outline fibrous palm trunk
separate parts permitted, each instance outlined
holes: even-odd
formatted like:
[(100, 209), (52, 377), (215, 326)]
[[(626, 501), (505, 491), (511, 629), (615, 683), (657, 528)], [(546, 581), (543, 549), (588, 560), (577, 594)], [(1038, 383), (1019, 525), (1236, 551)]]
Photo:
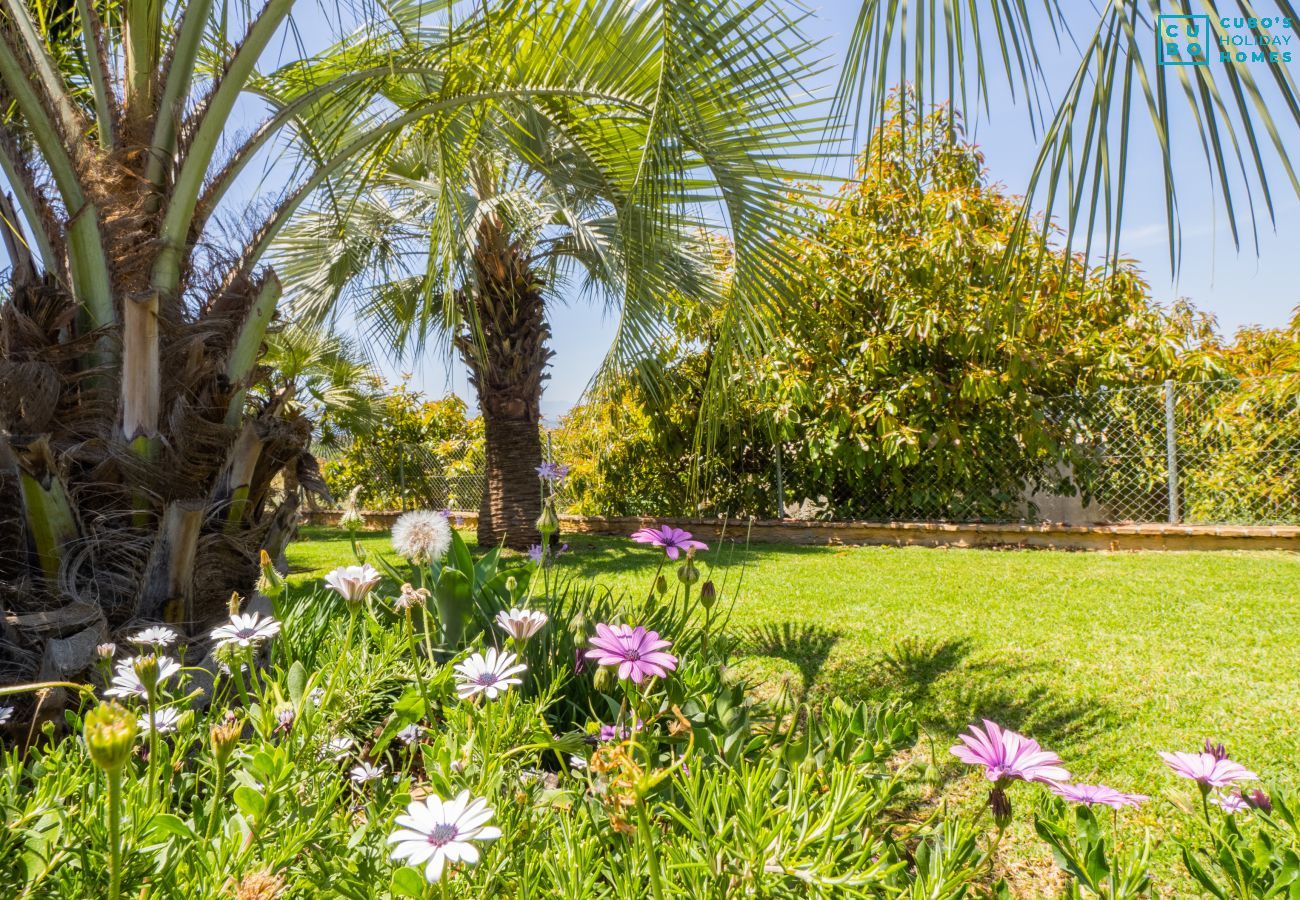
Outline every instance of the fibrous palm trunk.
[(548, 361), (553, 354), (547, 347), (549, 332), (545, 319), (543, 285), (520, 244), (509, 240), (492, 222), (481, 226), (474, 261), (475, 285), (461, 295), (462, 313), (468, 324), (456, 344), (470, 371), (470, 381), (476, 391), (485, 426), (486, 488), (481, 502), (477, 533), (480, 546), (503, 545), (521, 551), (538, 542), (536, 522), (541, 512), (537, 467), (543, 462), (540, 434), (540, 399)]
[(224, 189), (225, 177), (209, 178), (215, 146), (243, 79), (289, 9), (288, 0), (269, 2), (202, 103), (185, 103), (210, 3), (194, 2), (176, 29), (162, 28), (162, 4), (127, 1), (120, 35), (129, 45), (124, 77), (115, 83), (109, 47), (120, 33), (103, 28), (94, 3), (77, 5), (97, 96), (93, 111), (76, 104), (21, 5), (9, 5), (0, 25), (0, 104), (19, 113), (0, 123), (0, 163), (17, 198), (0, 197), (0, 234), (13, 265), (0, 292), (0, 683), (35, 675), (68, 679), (114, 629), (144, 620), (165, 620), (197, 636), (225, 610), (230, 593), (250, 594), (256, 579), (259, 548), (280, 543), (287, 508), (272, 484), (287, 466), (305, 488), (320, 482), (307, 448), (311, 423), (285, 415), (279, 403), (251, 403), (247, 389), (261, 377), (255, 363), (281, 291), (276, 277), (244, 252), (229, 261), (195, 262), (216, 185)]

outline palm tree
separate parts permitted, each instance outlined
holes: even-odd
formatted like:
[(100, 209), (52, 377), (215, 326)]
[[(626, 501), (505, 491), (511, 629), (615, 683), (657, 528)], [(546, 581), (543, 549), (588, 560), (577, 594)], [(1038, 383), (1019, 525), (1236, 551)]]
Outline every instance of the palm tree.
[[(83, 646), (109, 626), (134, 618), (161, 618), (188, 625), (220, 609), (231, 591), (251, 588), (259, 546), (277, 541), (291, 523), (297, 495), (276, 504), (269, 488), (280, 471), (314, 472), (308, 423), (284, 417), (285, 404), (256, 402), (248, 390), (280, 295), (280, 281), (261, 262), (272, 235), (331, 169), (371, 152), (372, 143), (343, 146), (323, 138), (316, 166), (300, 169), (283, 192), (263, 197), (261, 215), (246, 216), (230, 238), (215, 223), (236, 178), (291, 125), (305, 131), (312, 115), (365, 107), (374, 94), (371, 84), (409, 61), (368, 55), (376, 37), (354, 42), (355, 69), (345, 72), (301, 58), (259, 74), (263, 53), (285, 26), (294, 0), (270, 0), (259, 10), (213, 0), (79, 0), (47, 8), (38, 22), (26, 0), (4, 0), (0, 16), (0, 163), (6, 183), (0, 231), (11, 263), (0, 311), (0, 608), (17, 615), (21, 633), (6, 634), (8, 662), (23, 671), (36, 665), (43, 640), (81, 630)], [(238, 101), (250, 93), (267, 98), (267, 118), (243, 140), (228, 141)]]
[[(297, 312), (320, 318), (351, 308), (379, 346), (418, 352), (433, 340), (466, 364), (485, 423), (487, 489), (480, 506), (478, 541), (522, 549), (535, 542), (541, 505), (536, 469), (542, 462), (539, 407), (549, 359), (547, 305), (579, 296), (616, 306), (621, 322), (604, 373), (645, 370), (654, 340), (668, 325), (669, 295), (717, 305), (741, 297), (721, 315), (730, 341), (744, 333), (758, 311), (782, 297), (770, 238), (780, 228), (790, 155), (813, 136), (797, 118), (798, 102), (791, 99), (808, 47), (774, 6), (734, 7), (729, 1), (647, 4), (560, 1), (542, 5), (511, 61), (523, 70), (571, 57), (583, 68), (584, 82), (602, 97), (579, 123), (558, 122), (550, 99), (539, 95), (465, 111), (450, 144), (420, 124), (409, 129), (382, 178), (336, 179), (328, 196), (349, 198), (342, 216), (331, 201), (301, 215), (277, 244), (276, 259)], [(725, 218), (736, 237), (737, 294), (720, 292), (704, 232)], [(510, 3), (480, 12), (488, 31), (511, 20)], [(413, 78), (397, 90), (417, 94), (422, 82)]]
[[(318, 58), (299, 53), (262, 73), (258, 65), (277, 36), (285, 35), (294, 0), (268, 0), (260, 10), (217, 0), (76, 0), (55, 29), (36, 22), (26, 0), (0, 0), (0, 164), (11, 195), (0, 212), (11, 268), (0, 310), (0, 604), (23, 631), (2, 636), (15, 670), (36, 668), (44, 639), (80, 631), (83, 645), (111, 626), (136, 618), (163, 618), (186, 625), (218, 614), (230, 593), (252, 589), (258, 548), (276, 543), (291, 525), (297, 496), (278, 504), (271, 488), (281, 471), (310, 472), (310, 427), (250, 388), (281, 290), (278, 277), (263, 264), (268, 247), (296, 209), (346, 167), (363, 172), (396, 149), (404, 128), (419, 123), (429, 139), (454, 147), (470, 111), (538, 102), (557, 125), (594, 140), (621, 140), (612, 127), (586, 127), (583, 116), (594, 107), (613, 117), (652, 94), (626, 65), (588, 65), (584, 54), (518, 57), (523, 40), (565, 51), (566, 36), (542, 29), (550, 4), (510, 3), (501, 18), (461, 17), (455, 4), (399, 0), (377, 7), (360, 31)], [(298, 149), (286, 188), (261, 197), (233, 222), (217, 225), (240, 174), (286, 141)], [(234, 138), (241, 97), (263, 101), (268, 117), (248, 134)], [(776, 165), (757, 161), (738, 176), (765, 185)], [(762, 228), (759, 205), (732, 211), (741, 227)], [(659, 125), (639, 134), (651, 151), (659, 146)], [(662, 182), (620, 175), (633, 190)], [(704, 135), (730, 113), (700, 122)], [(601, 31), (598, 21), (584, 23), (589, 39)], [(339, 207), (334, 195), (315, 208)]]
[[(1300, 141), (1300, 98), (1289, 54), (1233, 45), (1232, 38), (1278, 37), (1273, 49), (1284, 51), (1300, 22), (1293, 2), (1282, 0), (1262, 10), (1247, 2), (1135, 0), (952, 3), (948, 0), (862, 0), (835, 104), (842, 122), (872, 131), (884, 121), (892, 86), (908, 81), (923, 111), (935, 100), (951, 100), (955, 112), (990, 106), (990, 85), (999, 75), (1023, 107), (1028, 124), (1039, 138), (1039, 153), (1024, 200), (1021, 235), (1030, 228), (1032, 209), (1042, 209), (1042, 235), (1057, 224), (1067, 233), (1067, 250), (1101, 251), (1112, 266), (1118, 265), (1127, 194), (1134, 174), (1163, 182), (1170, 268), (1178, 272), (1184, 242), (1178, 217), (1178, 183), (1200, 192), (1208, 183), (1219, 198), (1236, 247), (1257, 238), (1261, 215), (1275, 226), (1278, 202), (1300, 197), (1300, 181), (1287, 149)], [(1061, 57), (1078, 62), (1063, 89), (1054, 98), (1042, 61)], [(1199, 133), (1199, 147), (1181, 145), (1172, 135), (1180, 116)]]

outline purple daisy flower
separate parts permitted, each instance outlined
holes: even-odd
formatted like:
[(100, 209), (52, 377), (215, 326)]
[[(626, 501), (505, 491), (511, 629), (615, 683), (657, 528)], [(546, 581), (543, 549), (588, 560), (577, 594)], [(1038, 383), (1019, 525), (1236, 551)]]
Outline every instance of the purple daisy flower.
[(950, 752), (966, 764), (984, 766), (986, 779), (999, 784), (1012, 780), (1045, 783), (1068, 782), (1070, 775), (1061, 765), (1061, 760), (1056, 754), (1043, 750), (1035, 740), (1005, 729), (985, 718), (983, 729), (972, 724), (969, 734), (959, 735), (960, 744), (952, 747)]
[(655, 631), (647, 631), (642, 625), (635, 628), (624, 624), (611, 626), (603, 623), (596, 626), (596, 635), (589, 640), (590, 649), (586, 654), (587, 658), (596, 660), (597, 664), (603, 666), (618, 666), (618, 678), (629, 679), (638, 685), (648, 676), (664, 677), (677, 666), (677, 658), (663, 651), (671, 647), (671, 642), (661, 639)]
[(1182, 777), (1196, 781), (1205, 788), (1214, 787), (1224, 787), (1239, 781), (1257, 779), (1257, 775), (1238, 763), (1226, 758), (1220, 758), (1211, 753), (1159, 752), (1159, 755), (1174, 772)]
[(546, 462), (535, 468), (540, 479), (555, 485), (560, 484), (567, 476), (569, 472), (569, 466), (565, 464), (550, 462)]
[(707, 550), (708, 546), (704, 542), (693, 539), (691, 533), (672, 526), (665, 525), (658, 528), (643, 528), (632, 534), (630, 538), (639, 543), (648, 544), (663, 548), (667, 557), (671, 560), (677, 560), (681, 550)]
[(642, 730), (642, 723), (637, 722), (633, 728), (626, 725), (621, 726), (601, 724), (597, 737), (599, 743), (606, 743), (614, 741), (624, 741), (630, 739), (633, 734)]
[(1116, 809), (1120, 809), (1129, 806), (1136, 807), (1150, 798), (1145, 795), (1123, 793), (1108, 786), (1080, 784), (1052, 784), (1050, 788), (1052, 792), (1067, 800), (1088, 806), (1101, 805)]
[(1241, 793), (1218, 794), (1210, 800), (1222, 809), (1229, 815), (1248, 810), (1251, 806)]

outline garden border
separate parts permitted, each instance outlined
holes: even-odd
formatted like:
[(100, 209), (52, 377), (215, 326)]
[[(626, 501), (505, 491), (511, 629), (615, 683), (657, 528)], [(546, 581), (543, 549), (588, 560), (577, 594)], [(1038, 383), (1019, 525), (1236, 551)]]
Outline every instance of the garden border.
[[(971, 548), (975, 547), (1001, 547), (1111, 551), (1134, 550), (1275, 550), (1300, 551), (1300, 525), (1264, 526), (1137, 524), (1099, 524), (1095, 525), (904, 522), (826, 522), (787, 520), (728, 521), (727, 534), (742, 538), (748, 529), (750, 540), (756, 543), (785, 543), (803, 545), (855, 544)], [(642, 527), (666, 524), (684, 528), (701, 537), (718, 539), (723, 523), (718, 519), (625, 516), (611, 517), (562, 515), (562, 530), (571, 533), (625, 536)], [(304, 511), (304, 518), (312, 525), (338, 525), (340, 510)], [(399, 516), (398, 512), (364, 511), (369, 526), (387, 528)], [(456, 513), (469, 527), (476, 523), (477, 514), (473, 512)]]

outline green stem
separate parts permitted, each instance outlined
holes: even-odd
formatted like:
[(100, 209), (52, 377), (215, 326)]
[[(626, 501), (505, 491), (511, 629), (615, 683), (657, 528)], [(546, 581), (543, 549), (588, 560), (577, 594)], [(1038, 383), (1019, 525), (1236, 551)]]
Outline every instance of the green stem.
[(120, 900), (121, 872), (121, 811), (122, 771), (120, 768), (108, 772), (108, 814), (110, 883), (108, 900)]
[(664, 896), (658, 858), (655, 851), (653, 830), (647, 810), (647, 798), (641, 797), (637, 805), (638, 815), (638, 831), (646, 853), (649, 867), (652, 892), (654, 900), (663, 900)]
[(158, 748), (158, 739), (156, 723), (156, 703), (151, 690), (147, 698), (148, 718), (150, 730), (149, 737), (148, 781), (147, 790), (148, 803), (152, 806), (155, 798), (155, 787), (157, 778), (156, 763)]
[(207, 823), (205, 827), (204, 837), (205, 841), (210, 840), (213, 835), (213, 828), (218, 816), (220, 803), (224, 792), (226, 771), (225, 761), (218, 757), (213, 795)]
[(407, 630), (408, 646), (416, 679), (424, 704), (426, 717), (432, 717), (432, 707), (426, 684), (422, 672), (422, 664), (418, 657), (413, 620), (409, 606), (405, 611), (405, 615)]

